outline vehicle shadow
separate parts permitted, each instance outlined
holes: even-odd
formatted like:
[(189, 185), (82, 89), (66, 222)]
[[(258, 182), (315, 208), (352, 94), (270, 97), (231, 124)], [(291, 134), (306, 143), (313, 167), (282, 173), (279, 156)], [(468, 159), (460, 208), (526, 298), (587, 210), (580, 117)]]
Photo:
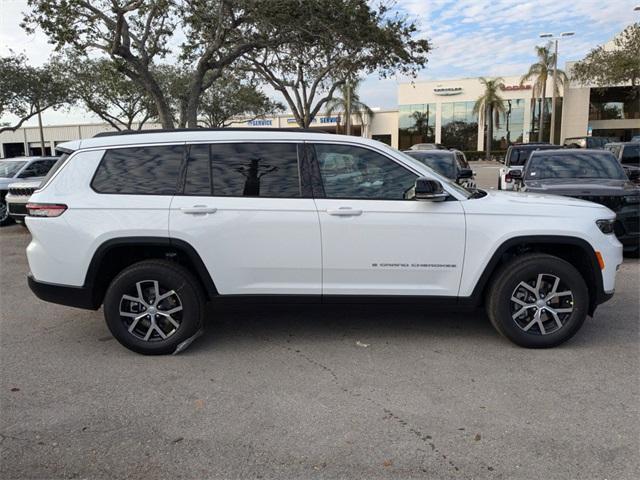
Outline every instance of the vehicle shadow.
[(204, 335), (189, 348), (189, 352), (204, 351), (217, 348), (222, 344), (235, 342), (239, 339), (254, 338), (258, 343), (262, 340), (285, 342), (293, 336), (298, 341), (317, 343), (349, 340), (362, 342), (363, 344), (380, 342), (390, 338), (398, 340), (422, 338), (434, 341), (454, 338), (470, 340), (500, 342), (505, 341), (494, 330), (483, 310), (456, 311), (416, 306), (362, 305), (256, 305), (251, 307), (233, 308), (211, 307), (208, 312)]

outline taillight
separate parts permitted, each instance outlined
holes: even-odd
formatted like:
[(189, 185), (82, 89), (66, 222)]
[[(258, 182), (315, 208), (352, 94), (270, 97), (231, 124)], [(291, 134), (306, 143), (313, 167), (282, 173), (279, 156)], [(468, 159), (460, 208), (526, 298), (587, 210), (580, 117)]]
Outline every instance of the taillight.
[(57, 217), (61, 215), (67, 208), (67, 206), (63, 204), (55, 204), (33, 203), (28, 203), (26, 206), (27, 211), (29, 216), (38, 217)]
[(511, 175), (507, 173), (505, 176), (505, 182), (511, 182), (512, 180), (512, 179)]

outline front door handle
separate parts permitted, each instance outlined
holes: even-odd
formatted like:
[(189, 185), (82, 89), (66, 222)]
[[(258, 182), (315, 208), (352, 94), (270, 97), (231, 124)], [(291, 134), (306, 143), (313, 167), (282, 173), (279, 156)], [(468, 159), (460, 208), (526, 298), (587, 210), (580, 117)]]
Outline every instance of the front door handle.
[(195, 215), (200, 214), (212, 214), (216, 212), (218, 208), (210, 207), (203, 205), (195, 205), (192, 207), (185, 207), (180, 209), (183, 213)]
[(350, 207), (340, 207), (337, 209), (327, 209), (327, 213), (330, 215), (337, 216), (358, 216), (360, 215), (364, 212), (361, 210), (354, 209)]

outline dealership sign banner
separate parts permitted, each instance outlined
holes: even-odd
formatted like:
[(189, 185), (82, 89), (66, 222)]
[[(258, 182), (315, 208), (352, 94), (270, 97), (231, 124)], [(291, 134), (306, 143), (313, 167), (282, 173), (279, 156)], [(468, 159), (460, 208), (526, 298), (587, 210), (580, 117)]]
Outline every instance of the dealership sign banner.
[(503, 85), (499, 88), (504, 91), (513, 91), (526, 90), (530, 90), (532, 89), (532, 85), (528, 84), (524, 85)]
[(433, 89), (434, 94), (438, 95), (447, 96), (457, 95), (462, 93), (464, 88), (460, 87), (437, 87)]

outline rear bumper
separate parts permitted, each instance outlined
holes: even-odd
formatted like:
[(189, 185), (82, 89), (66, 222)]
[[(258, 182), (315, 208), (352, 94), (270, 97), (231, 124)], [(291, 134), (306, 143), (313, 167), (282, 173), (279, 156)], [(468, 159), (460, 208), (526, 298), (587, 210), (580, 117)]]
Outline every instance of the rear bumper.
[(37, 281), (32, 274), (28, 274), (27, 279), (29, 287), (34, 294), (41, 300), (49, 302), (73, 307), (93, 310), (97, 310), (99, 307), (94, 300), (92, 289), (85, 287), (80, 287), (47, 283)]

